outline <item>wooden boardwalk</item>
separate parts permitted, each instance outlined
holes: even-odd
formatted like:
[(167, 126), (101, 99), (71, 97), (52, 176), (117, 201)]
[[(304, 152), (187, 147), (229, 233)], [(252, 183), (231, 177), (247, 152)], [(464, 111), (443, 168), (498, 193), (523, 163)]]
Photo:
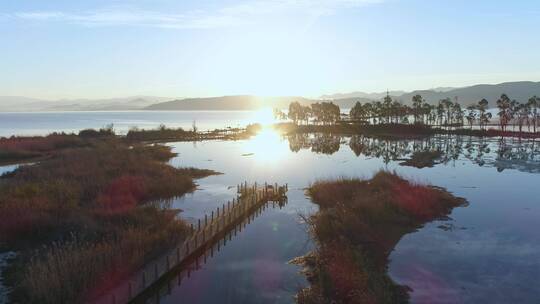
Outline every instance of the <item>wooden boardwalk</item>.
[(148, 264), (134, 275), (102, 297), (90, 303), (109, 304), (121, 304), (130, 302), (144, 297), (144, 292), (169, 280), (172, 273), (196, 261), (197, 265), (199, 256), (204, 255), (206, 260), (206, 253), (210, 248), (212, 256), (214, 246), (217, 242), (219, 248), (221, 240), (226, 238), (227, 234), (231, 237), (231, 232), (248, 223), (269, 203), (282, 203), (287, 200), (286, 193), (288, 189), (287, 185), (282, 186), (265, 184), (260, 187), (256, 184), (248, 186), (247, 182), (237, 186), (237, 198), (230, 201), (198, 220), (196, 224), (192, 226), (192, 233), (184, 242), (153, 262)]

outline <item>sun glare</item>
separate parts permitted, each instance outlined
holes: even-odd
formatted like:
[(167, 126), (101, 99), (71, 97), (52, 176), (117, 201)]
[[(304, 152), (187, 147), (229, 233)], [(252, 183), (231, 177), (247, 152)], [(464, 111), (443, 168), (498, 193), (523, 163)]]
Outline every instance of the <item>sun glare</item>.
[(277, 132), (270, 127), (264, 127), (257, 135), (245, 143), (244, 148), (245, 154), (252, 157), (260, 164), (271, 164), (277, 162), (287, 151), (288, 147)]
[(272, 108), (262, 108), (254, 113), (254, 122), (262, 125), (265, 126), (269, 125), (275, 122), (275, 121)]

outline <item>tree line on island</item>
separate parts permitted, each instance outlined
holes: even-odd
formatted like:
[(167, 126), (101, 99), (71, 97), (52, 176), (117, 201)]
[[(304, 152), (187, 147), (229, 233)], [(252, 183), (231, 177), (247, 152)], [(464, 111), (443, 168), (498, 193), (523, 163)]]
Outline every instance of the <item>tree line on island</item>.
[[(489, 100), (483, 99), (476, 103), (463, 108), (456, 98), (453, 102), (450, 98), (441, 99), (436, 105), (429, 104), (421, 95), (413, 95), (410, 106), (400, 102), (387, 95), (382, 101), (378, 101), (362, 103), (358, 102), (351, 108), (348, 114), (342, 114), (338, 105), (331, 102), (323, 102), (306, 105), (296, 102), (290, 103), (287, 114), (280, 110), (274, 110), (276, 118), (292, 120), (294, 124), (332, 125), (340, 121), (367, 125), (386, 124), (420, 124), (429, 126), (461, 128), (466, 124), (472, 129), (473, 125), (478, 125), (480, 130), (486, 130), (493, 117), (489, 110)], [(498, 125), (501, 131), (507, 131), (509, 125), (518, 127), (519, 132), (523, 132), (525, 126), (529, 132), (537, 132), (540, 121), (540, 97), (534, 96), (524, 103), (513, 100), (503, 93), (496, 102), (498, 121)]]

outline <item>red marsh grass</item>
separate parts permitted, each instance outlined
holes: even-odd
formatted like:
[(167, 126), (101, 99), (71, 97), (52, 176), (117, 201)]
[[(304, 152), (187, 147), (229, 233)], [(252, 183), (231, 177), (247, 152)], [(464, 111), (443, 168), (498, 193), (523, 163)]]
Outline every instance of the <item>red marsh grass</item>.
[(350, 179), (317, 182), (310, 187), (308, 192), (313, 202), (320, 206), (320, 211), (309, 219), (313, 235), (317, 243), (317, 250), (300, 260), (306, 268), (306, 274), (312, 286), (297, 293), (297, 302), (303, 303), (406, 303), (408, 299), (406, 288), (395, 284), (387, 274), (388, 256), (398, 242), (405, 234), (413, 232), (427, 222), (447, 216), (453, 208), (465, 204), (464, 200), (453, 196), (443, 189), (412, 183), (392, 173), (381, 171), (370, 180)]
[(92, 145), (55, 151), (52, 157), (31, 166), (24, 166), (0, 178), (0, 249), (4, 247), (20, 252), (8, 273), (8, 283), (14, 287), (13, 301), (23, 303), (72, 303), (79, 302), (108, 288), (123, 277), (141, 266), (150, 259), (183, 239), (188, 233), (188, 226), (173, 213), (148, 203), (156, 200), (172, 198), (194, 190), (195, 186), (193, 179), (214, 174), (214, 171), (189, 168), (184, 169), (171, 167), (165, 162), (175, 155), (169, 147), (158, 145), (151, 146), (136, 144), (129, 146), (123, 141), (113, 138), (93, 142)]

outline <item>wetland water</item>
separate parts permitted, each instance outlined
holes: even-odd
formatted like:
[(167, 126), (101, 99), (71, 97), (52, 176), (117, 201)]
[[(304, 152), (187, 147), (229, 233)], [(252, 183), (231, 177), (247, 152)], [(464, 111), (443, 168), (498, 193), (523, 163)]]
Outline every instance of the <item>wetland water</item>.
[[(540, 142), (528, 140), (439, 136), (417, 141), (404, 140), (396, 141), (365, 138), (361, 136), (345, 137), (326, 135), (297, 135), (285, 139), (268, 130), (249, 140), (170, 143), (179, 154), (171, 163), (176, 166), (189, 166), (211, 169), (225, 173), (199, 180), (199, 190), (173, 201), (171, 207), (183, 209), (181, 216), (193, 222), (232, 198), (237, 184), (244, 181), (261, 183), (265, 181), (289, 184), (288, 203), (283, 208), (267, 209), (224, 247), (180, 285), (172, 284), (170, 291), (160, 290), (160, 303), (291, 303), (297, 290), (308, 285), (298, 266), (287, 264), (291, 259), (309, 252), (314, 246), (299, 215), (316, 212), (316, 207), (305, 197), (303, 189), (315, 180), (345, 176), (369, 177), (380, 169), (394, 170), (405, 177), (421, 182), (443, 187), (468, 200), (469, 206), (455, 209), (449, 221), (434, 221), (415, 233), (407, 235), (399, 242), (390, 258), (389, 272), (394, 280), (412, 288), (411, 299), (413, 303), (530, 303), (540, 299), (540, 237), (537, 226), (540, 221)], [(252, 112), (137, 112), (4, 113), (0, 114), (0, 136), (19, 134), (43, 135), (53, 131), (77, 131), (88, 127), (98, 128), (113, 122), (120, 134), (126, 132), (129, 127), (152, 128), (162, 123), (172, 127), (190, 128), (195, 119), (200, 129), (218, 128), (229, 125), (233, 127), (257, 121)], [(439, 151), (433, 159), (423, 162), (421, 168), (401, 165), (416, 151)], [(2, 166), (0, 174), (14, 170), (17, 166)]]
[[(317, 210), (304, 195), (304, 188), (315, 180), (345, 176), (369, 177), (380, 169), (394, 170), (409, 179), (447, 188), (451, 192), (468, 200), (469, 206), (455, 209), (449, 221), (435, 221), (401, 240), (390, 257), (389, 271), (394, 281), (412, 288), (411, 299), (413, 303), (518, 303), (533, 302), (540, 298), (540, 235), (536, 232), (540, 218), (539, 191), (540, 179), (540, 142), (448, 136), (438, 136), (423, 140), (376, 140), (360, 136), (344, 137), (325, 135), (300, 135), (284, 139), (268, 130), (249, 140), (241, 141), (214, 141), (194, 143), (170, 143), (179, 155), (170, 162), (176, 166), (189, 166), (217, 170), (225, 174), (199, 180), (199, 190), (173, 201), (171, 207), (183, 209), (181, 216), (193, 222), (234, 196), (235, 185), (243, 181), (289, 183), (289, 202), (281, 209), (267, 209), (198, 270), (180, 284), (170, 284), (170, 288), (159, 292), (159, 303), (291, 303), (297, 290), (307, 284), (299, 268), (286, 262), (311, 250), (313, 245), (299, 214), (308, 214)], [(435, 151), (441, 151), (430, 167), (419, 168), (401, 165), (415, 151)]]

